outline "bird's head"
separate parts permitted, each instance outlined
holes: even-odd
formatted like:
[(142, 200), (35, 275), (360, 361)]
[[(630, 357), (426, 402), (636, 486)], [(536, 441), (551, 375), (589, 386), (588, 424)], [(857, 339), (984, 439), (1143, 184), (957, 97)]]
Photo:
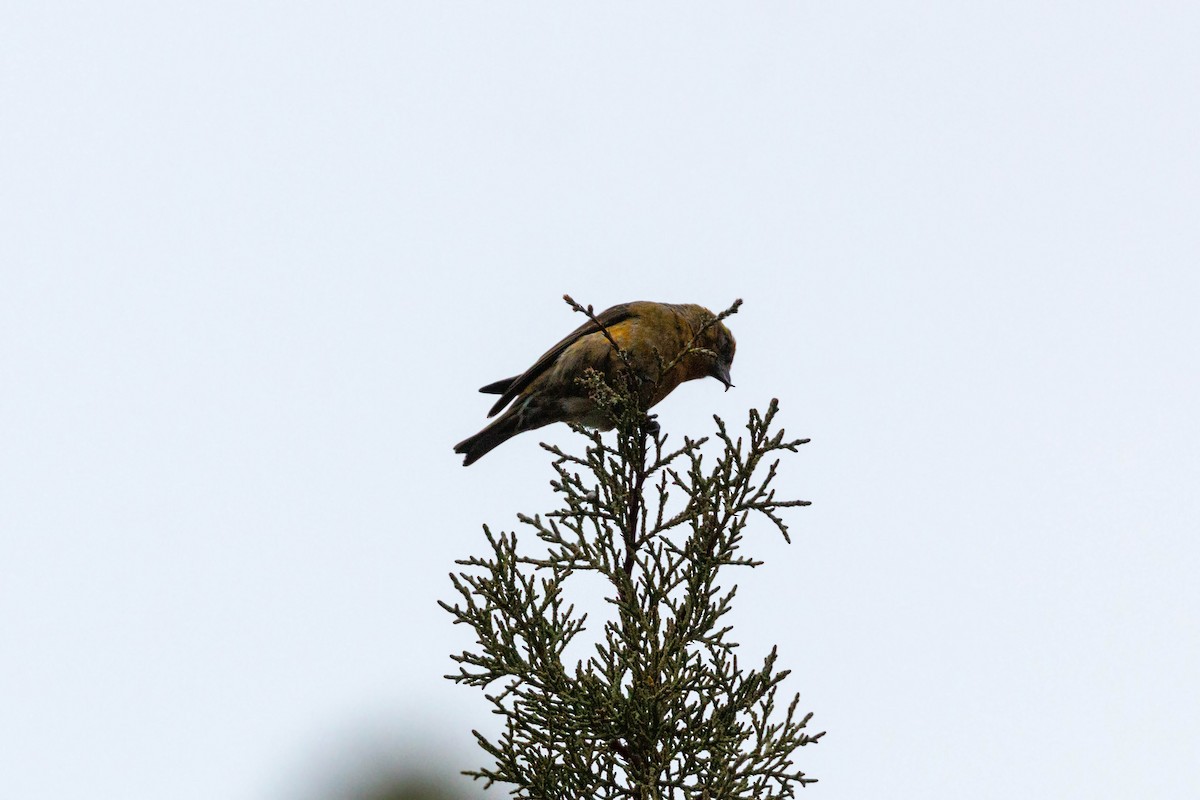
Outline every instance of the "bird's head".
[[(730, 371), (736, 348), (736, 342), (732, 334), (723, 322), (716, 322), (705, 329), (696, 339), (693, 346), (711, 352), (691, 354), (690, 359), (692, 363), (688, 371), (691, 378), (712, 377), (721, 382), (727, 390), (733, 386)], [(695, 331), (699, 329), (715, 315), (701, 306), (691, 306), (688, 315)]]
[(736, 343), (731, 333), (723, 323), (717, 323), (704, 332), (701, 338), (704, 348), (713, 352), (717, 358), (708, 357), (708, 376), (716, 378), (724, 385), (727, 390), (733, 386), (731, 379), (730, 371), (736, 348)]

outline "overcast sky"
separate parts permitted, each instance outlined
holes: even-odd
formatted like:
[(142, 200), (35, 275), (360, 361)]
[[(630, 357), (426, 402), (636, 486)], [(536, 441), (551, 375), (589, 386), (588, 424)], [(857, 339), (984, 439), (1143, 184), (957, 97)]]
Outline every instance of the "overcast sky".
[[(658, 408), (664, 429), (675, 437), (710, 433), (713, 412), (736, 424), (777, 396), (788, 433), (814, 440), (783, 467), (780, 492), (814, 502), (791, 516), (792, 546), (761, 525), (746, 544), (766, 565), (739, 575), (734, 637), (751, 661), (775, 644), (824, 741), (798, 754), (813, 798), (1200, 798), (1200, 368), (1200, 10), (1188, 2), (822, 3), (42, 3), (8, 4), (0, 30), (0, 796), (120, 800), (325, 800), (361, 770), (458, 770), (483, 764), (468, 731), (496, 727), (480, 692), (441, 679), (469, 638), (435, 603), (450, 598), (453, 560), (483, 550), (482, 523), (511, 530), (517, 514), (549, 510), (551, 471), (534, 435), (516, 438), (466, 470), (450, 447), (485, 423), (480, 385), (520, 371), (579, 320), (559, 299), (564, 292), (598, 308), (635, 299), (745, 306), (729, 323), (739, 342), (730, 393), (712, 380), (685, 385)], [(563, 425), (542, 438), (571, 443)]]

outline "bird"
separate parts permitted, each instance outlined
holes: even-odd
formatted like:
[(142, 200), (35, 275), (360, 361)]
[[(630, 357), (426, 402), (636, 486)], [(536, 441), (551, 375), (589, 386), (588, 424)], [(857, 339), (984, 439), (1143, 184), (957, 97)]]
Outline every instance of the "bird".
[[(732, 387), (730, 371), (737, 343), (728, 328), (709, 310), (699, 305), (635, 301), (610, 307), (562, 338), (522, 374), (484, 385), (479, 392), (500, 395), (487, 416), (501, 415), (479, 432), (457, 444), (453, 452), (464, 455), (463, 465), (468, 466), (515, 435), (557, 422), (572, 422), (601, 430), (610, 430), (614, 424), (610, 415), (590, 398), (588, 389), (578, 382), (588, 368), (596, 370), (611, 386), (626, 367), (613, 345), (615, 341), (640, 379), (643, 409), (653, 407), (683, 382), (713, 376), (728, 389)], [(669, 367), (664, 375), (658, 373), (663, 367)]]

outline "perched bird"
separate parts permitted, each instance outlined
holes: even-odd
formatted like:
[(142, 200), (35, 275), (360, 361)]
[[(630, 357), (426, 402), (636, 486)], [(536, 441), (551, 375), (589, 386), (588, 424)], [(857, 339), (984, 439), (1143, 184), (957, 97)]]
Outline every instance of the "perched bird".
[[(613, 425), (608, 417), (589, 397), (586, 389), (577, 382), (589, 367), (602, 374), (611, 386), (625, 365), (597, 323), (589, 320), (549, 349), (524, 373), (483, 386), (480, 392), (501, 395), (487, 416), (493, 417), (512, 402), (502, 415), (481, 431), (456, 445), (453, 451), (464, 455), (464, 466), (470, 465), (495, 447), (519, 433), (562, 421), (573, 422), (607, 431)], [(641, 301), (615, 305), (595, 317), (627, 356), (635, 373), (643, 379), (644, 408), (653, 407), (684, 381), (712, 376), (731, 388), (730, 369), (737, 344), (727, 327), (719, 321), (705, 327), (716, 316), (702, 306), (691, 304), (680, 305)], [(669, 364), (683, 354), (664, 376), (658, 374), (661, 367)]]

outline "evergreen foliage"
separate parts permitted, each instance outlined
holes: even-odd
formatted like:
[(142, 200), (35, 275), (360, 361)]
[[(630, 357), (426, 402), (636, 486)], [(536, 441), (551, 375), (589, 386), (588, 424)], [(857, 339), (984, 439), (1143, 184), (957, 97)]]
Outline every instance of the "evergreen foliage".
[[(722, 420), (714, 416), (721, 453), (707, 464), (703, 437), (671, 450), (654, 420), (637, 402), (648, 376), (628, 372), (618, 386), (607, 385), (597, 372), (584, 377), (592, 398), (610, 413), (616, 433), (607, 440), (600, 432), (574, 428), (588, 440), (583, 456), (543, 444), (554, 457), (552, 486), (562, 505), (551, 513), (517, 518), (543, 542), (535, 554), (519, 546), (517, 535), (484, 528), (489, 554), (459, 560), (462, 571), (450, 576), (458, 598), (441, 606), (475, 631), (478, 647), (452, 657), (460, 666), (452, 681), (483, 688), (494, 713), (504, 716), (504, 730), (495, 740), (474, 734), (495, 764), (465, 773), (492, 783), (507, 784), (519, 798), (631, 798), (638, 800), (794, 797), (795, 787), (813, 782), (793, 762), (797, 749), (822, 737), (805, 732), (811, 715), (798, 713), (798, 694), (779, 706), (776, 693), (789, 671), (777, 668), (775, 648), (755, 667), (740, 662), (724, 619), (736, 595), (736, 586), (725, 589), (718, 580), (722, 568), (761, 564), (740, 551), (750, 519), (763, 517), (790, 542), (781, 510), (808, 502), (778, 499), (773, 487), (781, 451), (795, 452), (807, 439), (786, 440), (783, 429), (772, 431), (779, 404), (773, 399), (765, 413), (751, 410), (745, 434), (732, 437)], [(563, 653), (588, 620), (567, 598), (572, 578), (587, 573), (603, 578), (614, 611), (591, 655), (571, 665)], [(739, 301), (714, 319), (735, 314)], [(662, 374), (672, 366), (659, 358)], [(580, 312), (593, 314), (566, 298)]]

